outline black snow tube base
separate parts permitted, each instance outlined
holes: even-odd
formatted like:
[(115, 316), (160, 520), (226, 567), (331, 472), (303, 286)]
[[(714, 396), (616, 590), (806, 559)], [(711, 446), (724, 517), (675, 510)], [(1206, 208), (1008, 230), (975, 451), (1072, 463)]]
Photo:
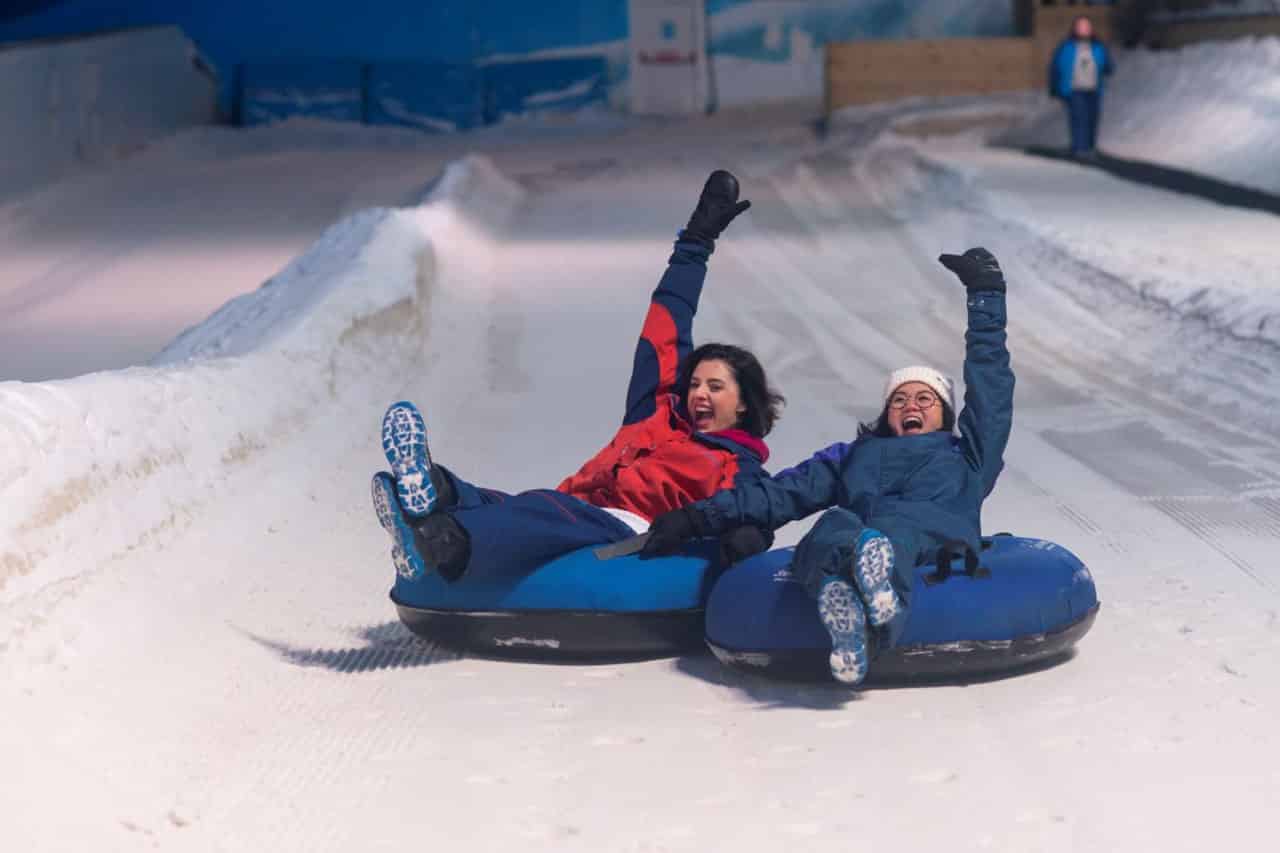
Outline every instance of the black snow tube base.
[[(1091, 629), (1100, 605), (1096, 605), (1075, 621), (1050, 632), (997, 641), (959, 641), (942, 644), (897, 647), (874, 654), (866, 682), (870, 685), (884, 684), (960, 682), (1017, 674), (1067, 658), (1072, 648)], [(757, 672), (770, 677), (794, 681), (814, 681), (831, 680), (827, 655), (810, 649), (755, 651), (732, 651), (707, 643), (720, 662), (739, 670)]]
[(619, 662), (679, 656), (702, 647), (704, 640), (704, 612), (701, 608), (663, 611), (615, 612), (576, 610), (539, 610), (467, 611), (420, 608), (403, 604), (391, 596), (401, 620), (415, 635), (446, 648), (481, 657), (508, 660), (583, 663)]

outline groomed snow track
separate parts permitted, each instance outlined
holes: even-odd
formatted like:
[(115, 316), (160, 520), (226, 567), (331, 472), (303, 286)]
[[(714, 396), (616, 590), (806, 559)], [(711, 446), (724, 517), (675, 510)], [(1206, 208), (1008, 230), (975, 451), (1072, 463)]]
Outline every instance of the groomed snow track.
[[(0, 749), (11, 769), (0, 782), (0, 837), (20, 850), (401, 850), (408, 844), (464, 850), (950, 849), (1055, 851), (1252, 849), (1280, 803), (1280, 746), (1272, 722), (1280, 695), (1277, 543), (1280, 537), (1277, 347), (1117, 276), (1130, 210), (1153, 205), (1216, 228), (1222, 213), (1206, 203), (1088, 176), (1113, 242), (1088, 255), (1041, 202), (1080, 181), (1079, 169), (974, 147), (924, 144), (850, 125), (819, 142), (798, 122), (700, 131), (678, 128), (577, 144), (531, 166), (511, 152), (452, 165), (422, 207), (364, 212), (336, 227), (272, 281), (177, 340), (156, 365), (53, 383), (0, 385), (0, 670)], [(959, 371), (965, 294), (934, 257), (976, 244), (992, 248), (1007, 269), (1018, 410), (1005, 472), (985, 512), (985, 526), (1063, 542), (1093, 569), (1105, 609), (1074, 660), (1016, 678), (927, 688), (865, 691), (775, 683), (730, 672), (708, 655), (618, 666), (564, 667), (467, 660), (416, 643), (394, 619), (388, 546), (367, 505), (367, 479), (379, 465), (377, 422), (386, 403), (408, 397), (424, 406), (437, 459), (476, 480), (515, 489), (554, 483), (611, 435), (645, 302), (707, 171), (721, 165), (737, 171), (754, 206), (720, 241), (697, 325), (698, 340), (731, 340), (755, 349), (790, 402), (771, 443), (777, 468), (852, 434), (890, 368), (922, 360)]]

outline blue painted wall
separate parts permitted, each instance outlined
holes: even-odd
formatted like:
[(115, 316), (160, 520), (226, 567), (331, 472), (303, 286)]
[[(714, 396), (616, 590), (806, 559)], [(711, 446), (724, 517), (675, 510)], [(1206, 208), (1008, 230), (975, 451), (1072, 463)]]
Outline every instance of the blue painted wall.
[(180, 25), (218, 72), (227, 98), (233, 86), (231, 70), (245, 62), (315, 59), (442, 62), (467, 63), (491, 55), (526, 53), (542, 49), (580, 46), (626, 38), (626, 0), (540, 0), (534, 3), (505, 0), (474, 0), (468, 3), (397, 0), (364, 0), (357, 4), (328, 0), (269, 2), (262, 0), (64, 0), (57, 2), (26, 0), (22, 8), (36, 7), (34, 14), (0, 19), (0, 43), (113, 29), (167, 24)]
[(1016, 0), (706, 0), (711, 26), (711, 53), (765, 61), (784, 61), (788, 59), (792, 31), (800, 29), (816, 46), (835, 41), (866, 39), (997, 36), (1014, 35), (1014, 11)]
[[(626, 79), (627, 0), (471, 0), (465, 3), (415, 0), (217, 0), (15, 0), (26, 15), (0, 17), (0, 43), (121, 28), (167, 24), (181, 26), (219, 73), (224, 108), (230, 109), (236, 87), (234, 70), (243, 63), (336, 61), (488, 64), (491, 60), (544, 51), (593, 52), (607, 57), (607, 86), (616, 90)], [(831, 40), (1013, 34), (1013, 0), (709, 0), (711, 57), (732, 57), (766, 63), (790, 63), (798, 34), (802, 43), (818, 47)]]

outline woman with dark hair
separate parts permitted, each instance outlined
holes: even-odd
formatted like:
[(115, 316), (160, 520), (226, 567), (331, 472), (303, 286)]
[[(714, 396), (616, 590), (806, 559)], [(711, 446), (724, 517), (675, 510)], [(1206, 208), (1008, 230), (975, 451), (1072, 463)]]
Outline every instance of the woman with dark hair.
[[(447, 580), (496, 574), (508, 577), (530, 572), (552, 559), (582, 547), (621, 541), (646, 530), (653, 517), (762, 475), (769, 453), (763, 440), (779, 416), (783, 398), (769, 387), (763, 367), (749, 350), (721, 343), (692, 348), (692, 324), (706, 274), (706, 262), (724, 228), (751, 203), (738, 200), (738, 183), (730, 173), (717, 170), (708, 178), (694, 213), (678, 237), (667, 269), (652, 298), (635, 353), (622, 425), (611, 442), (556, 488), (511, 494), (476, 487), (430, 459), (423, 416), (411, 402), (392, 404), (383, 420), (382, 443), (392, 470), (374, 476), (371, 491), (379, 521), (391, 536), (393, 561), (402, 577), (415, 578), (434, 570)], [(773, 538), (757, 528), (743, 527), (721, 536), (721, 560), (729, 562), (767, 548)]]
[(911, 604), (915, 567), (928, 562), (942, 548), (960, 541), (977, 553), (980, 548), (980, 509), (1003, 467), (1003, 455), (1012, 427), (1014, 377), (1006, 343), (1005, 279), (995, 258), (983, 248), (973, 248), (961, 255), (942, 255), (939, 260), (961, 280), (967, 291), (968, 326), (965, 337), (965, 407), (957, 416), (952, 380), (931, 367), (909, 366), (891, 372), (883, 389), (884, 405), (875, 423), (859, 425), (856, 440), (825, 447), (805, 461), (770, 478), (758, 479), (654, 518), (643, 554), (673, 553), (691, 540), (747, 525), (772, 530), (816, 512), (826, 510), (797, 545), (790, 570), (815, 600), (819, 617), (831, 638), (830, 666), (834, 679), (856, 685), (869, 668), (868, 631), (879, 628), (890, 645), (901, 635)]
[[(677, 395), (687, 401), (687, 410), (693, 415), (695, 427), (701, 429), (708, 424), (698, 424), (699, 410), (706, 416), (706, 407), (697, 404), (710, 402), (722, 388), (731, 392), (736, 385), (741, 408), (735, 407), (737, 428), (753, 436), (762, 437), (771, 432), (785, 399), (769, 387), (763, 367), (751, 352), (733, 345), (718, 343), (708, 343), (696, 348), (685, 361), (677, 385)], [(729, 382), (725, 383), (704, 380), (702, 376), (694, 377), (700, 366), (705, 370), (713, 366), (715, 362), (721, 362), (727, 368)]]

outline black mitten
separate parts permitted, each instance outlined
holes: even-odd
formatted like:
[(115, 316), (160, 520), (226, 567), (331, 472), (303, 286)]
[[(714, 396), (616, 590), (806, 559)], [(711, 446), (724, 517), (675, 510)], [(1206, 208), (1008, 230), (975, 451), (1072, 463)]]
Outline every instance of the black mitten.
[(737, 179), (730, 173), (724, 170), (716, 170), (707, 179), (696, 207), (682, 234), (683, 238), (702, 243), (714, 249), (714, 242), (733, 219), (752, 205), (748, 200), (738, 201), (739, 187)]
[(994, 256), (984, 248), (976, 247), (968, 250), (962, 255), (944, 254), (939, 257), (939, 261), (956, 275), (969, 291), (997, 291), (1002, 293), (1006, 291), (1005, 279), (998, 263)]
[(719, 552), (721, 565), (728, 566), (754, 555), (768, 550), (772, 545), (774, 538), (773, 532), (753, 525), (744, 525), (731, 529), (719, 537)]
[(661, 556), (677, 553), (691, 540), (702, 536), (704, 528), (700, 514), (689, 506), (661, 514), (652, 521), (648, 533), (648, 539), (640, 552), (643, 557)]

